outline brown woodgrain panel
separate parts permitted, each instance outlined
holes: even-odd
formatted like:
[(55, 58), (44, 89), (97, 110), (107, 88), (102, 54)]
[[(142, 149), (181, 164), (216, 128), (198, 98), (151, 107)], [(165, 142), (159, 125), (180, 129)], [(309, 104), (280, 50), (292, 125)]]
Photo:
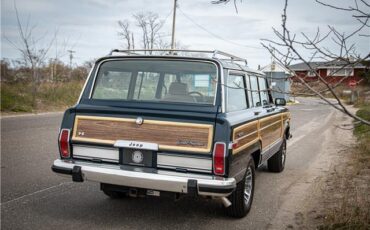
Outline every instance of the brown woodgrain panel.
[(73, 133), (73, 140), (88, 142), (105, 143), (113, 144), (118, 140), (129, 140), (156, 143), (158, 144), (160, 150), (178, 150), (204, 152), (210, 152), (213, 134), (213, 126), (211, 125), (162, 121), (150, 120), (145, 120), (142, 125), (137, 125), (134, 119), (114, 118), (106, 117), (76, 116), (74, 132)]
[(260, 122), (260, 135), (262, 142), (262, 149), (264, 149), (273, 143), (281, 137), (282, 128), (282, 124), (281, 120), (282, 118), (281, 114), (278, 114), (273, 116), (261, 119)]
[(284, 122), (289, 119), (290, 119), (290, 113), (288, 112), (284, 112), (286, 113), (282, 113), (282, 117), (283, 121)]
[(237, 142), (238, 143), (238, 147), (237, 148), (233, 150), (233, 154), (235, 154), (239, 152), (258, 141), (259, 137), (258, 132), (258, 121), (255, 121), (239, 126), (233, 130), (233, 142)]

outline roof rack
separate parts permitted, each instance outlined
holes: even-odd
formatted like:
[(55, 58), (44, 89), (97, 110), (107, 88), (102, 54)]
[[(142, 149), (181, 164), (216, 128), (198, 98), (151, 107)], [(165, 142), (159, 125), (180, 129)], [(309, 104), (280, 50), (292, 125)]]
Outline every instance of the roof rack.
[[(144, 52), (144, 55), (153, 55), (151, 52), (164, 52), (166, 56), (167, 55), (172, 55), (177, 56), (179, 52), (182, 53), (189, 53), (208, 54), (212, 54), (211, 58), (227, 61), (235, 62), (244, 62), (246, 66), (247, 64), (247, 59), (238, 57), (234, 55), (222, 51), (216, 50), (194, 50), (174, 49), (144, 49), (128, 50), (112, 49), (108, 56), (112, 56), (114, 52), (115, 53), (123, 53), (127, 55), (143, 55), (142, 52)], [(223, 58), (218, 58), (217, 56), (221, 56)], [(150, 52), (150, 53), (149, 54), (146, 52)]]

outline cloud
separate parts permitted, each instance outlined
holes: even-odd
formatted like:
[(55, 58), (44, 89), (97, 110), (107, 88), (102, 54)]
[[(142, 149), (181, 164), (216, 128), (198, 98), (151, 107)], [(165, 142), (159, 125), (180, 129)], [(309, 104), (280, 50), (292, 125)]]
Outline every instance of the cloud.
[[(150, 0), (82, 0), (78, 1), (70, 0), (59, 1), (39, 0), (16, 0), (18, 8), (23, 23), (27, 22), (27, 17), (30, 16), (30, 22), (37, 25), (37, 33), (41, 34), (48, 30), (50, 35), (59, 28), (59, 40), (69, 39), (71, 44), (76, 44), (76, 62), (81, 62), (104, 55), (111, 49), (122, 46), (117, 35), (117, 20), (131, 19), (133, 13), (151, 11), (157, 13), (162, 20), (167, 17), (166, 22), (161, 32), (165, 35), (169, 35), (171, 31), (173, 2), (169, 0), (154, 1)], [(238, 4), (238, 15), (235, 11), (233, 4), (210, 4), (211, 0), (178, 0), (179, 8), (187, 17), (178, 10), (176, 25), (176, 39), (190, 48), (207, 49), (218, 49), (233, 53), (237, 55), (247, 57), (251, 66), (255, 67), (259, 64), (264, 65), (270, 61), (270, 57), (265, 50), (249, 48), (245, 46), (255, 46), (259, 47), (261, 38), (275, 38), (271, 28), (274, 27), (280, 29), (283, 1), (260, 0), (256, 1), (244, 1)], [(342, 31), (348, 32), (355, 28), (355, 24), (348, 14), (321, 6), (312, 1), (291, 0), (288, 10), (288, 24), (294, 34), (304, 32), (310, 35), (314, 34), (318, 26), (324, 30), (331, 24), (336, 26)], [(2, 36), (5, 34), (15, 41), (17, 40), (17, 31), (13, 4), (13, 0), (2, 0), (1, 16), (2, 24)], [(3, 40), (2, 45), (2, 57), (18, 58), (20, 54)], [(355, 41), (361, 51), (369, 52), (368, 40), (356, 37)], [(140, 29), (135, 27), (133, 21), (131, 27), (136, 35), (136, 41), (140, 43)], [(169, 42), (170, 36), (164, 36)]]

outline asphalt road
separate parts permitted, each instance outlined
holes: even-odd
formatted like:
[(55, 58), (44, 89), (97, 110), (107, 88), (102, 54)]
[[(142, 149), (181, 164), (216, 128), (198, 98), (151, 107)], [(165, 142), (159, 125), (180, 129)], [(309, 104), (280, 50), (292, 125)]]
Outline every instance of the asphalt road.
[(234, 219), (226, 217), (220, 202), (213, 200), (186, 198), (176, 201), (166, 197), (130, 198), (119, 200), (112, 200), (106, 197), (100, 190), (98, 184), (88, 182), (80, 183), (73, 183), (68, 179), (60, 177), (51, 172), (50, 167), (54, 159), (58, 158), (57, 147), (57, 135), (62, 115), (62, 113), (1, 118), (1, 229), (8, 229), (118, 229), (247, 229), (283, 228), (283, 226), (271, 226), (270, 223), (277, 214), (284, 200), (284, 196), (293, 185), (304, 179), (305, 171), (325, 148), (322, 144), (322, 133), (334, 123), (333, 114), (338, 113), (330, 107), (314, 99), (300, 99), (301, 103), (290, 107), (292, 114), (292, 129), (293, 137), (288, 144), (288, 153), (285, 171), (279, 174), (271, 173), (264, 168), (258, 170), (253, 206), (248, 216), (242, 219)]

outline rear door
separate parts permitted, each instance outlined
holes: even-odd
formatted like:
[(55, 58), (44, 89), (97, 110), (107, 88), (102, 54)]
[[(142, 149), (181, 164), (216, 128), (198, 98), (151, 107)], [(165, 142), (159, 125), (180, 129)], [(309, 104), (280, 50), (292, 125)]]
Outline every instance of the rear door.
[(270, 100), (267, 84), (267, 79), (263, 76), (256, 75), (257, 78), (260, 97), (260, 101), (262, 109), (261, 117), (259, 122), (259, 126), (260, 135), (262, 143), (262, 147), (263, 159), (266, 159), (276, 152), (276, 146), (280, 146), (279, 145), (281, 139), (282, 127), (282, 120), (280, 112), (277, 110)]
[(121, 60), (107, 61), (101, 64), (89, 97), (84, 97), (76, 108), (76, 114), (73, 131), (72, 141), (74, 158), (148, 167), (169, 168), (182, 171), (194, 171), (211, 172), (212, 168), (211, 152), (212, 152), (215, 119), (217, 114), (217, 94), (218, 68), (214, 63), (206, 62), (177, 60), (173, 61), (140, 59), (136, 60)]

